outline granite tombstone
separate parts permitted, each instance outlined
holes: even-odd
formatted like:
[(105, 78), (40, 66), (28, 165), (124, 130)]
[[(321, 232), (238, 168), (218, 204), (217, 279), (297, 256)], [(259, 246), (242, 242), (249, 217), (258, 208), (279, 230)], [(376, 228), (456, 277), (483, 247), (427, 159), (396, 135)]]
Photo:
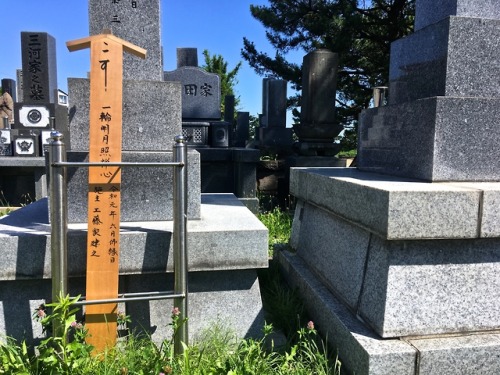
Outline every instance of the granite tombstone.
[(137, 80), (147, 80), (162, 81), (163, 64), (160, 27), (160, 0), (122, 0), (112, 1), (90, 0), (88, 4), (89, 14), (89, 27), (90, 35), (101, 34), (103, 30), (110, 30), (116, 36), (147, 50), (146, 59), (142, 60), (129, 56), (124, 56), (124, 79)]
[(391, 44), (389, 105), (362, 110), (359, 121), (358, 146), (358, 168), (340, 168), (296, 169), (291, 171), (290, 191), (298, 199), (292, 232), (291, 246), (297, 250), (294, 254), (282, 252), (280, 261), (293, 285), (299, 288), (316, 322), (323, 325), (340, 349), (339, 356), (346, 368), (358, 374), (454, 374), (465, 372), (476, 375), (500, 373), (498, 330), (500, 326), (500, 219), (498, 213), (500, 190), (500, 132), (497, 125), (500, 114), (500, 93), (498, 84), (500, 19), (498, 1), (446, 0), (442, 1), (416, 0), (415, 33)]

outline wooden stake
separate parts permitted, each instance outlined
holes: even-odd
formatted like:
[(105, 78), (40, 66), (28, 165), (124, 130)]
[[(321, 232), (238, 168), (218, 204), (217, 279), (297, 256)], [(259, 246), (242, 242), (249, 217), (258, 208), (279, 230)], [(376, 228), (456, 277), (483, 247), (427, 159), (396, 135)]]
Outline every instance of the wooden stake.
[[(121, 162), (122, 134), (123, 51), (145, 58), (145, 50), (108, 33), (105, 33), (67, 43), (68, 50), (73, 51), (87, 48), (91, 49), (89, 135), (90, 139), (89, 162)], [(121, 171), (119, 167), (89, 167), (88, 209), (86, 299), (91, 300), (118, 298), (118, 286), (120, 243), (119, 229), (120, 228)], [(116, 341), (117, 317), (117, 303), (110, 304), (88, 305), (85, 311), (86, 327), (89, 332), (88, 343), (94, 346), (96, 352), (101, 352), (107, 347), (114, 345)]]

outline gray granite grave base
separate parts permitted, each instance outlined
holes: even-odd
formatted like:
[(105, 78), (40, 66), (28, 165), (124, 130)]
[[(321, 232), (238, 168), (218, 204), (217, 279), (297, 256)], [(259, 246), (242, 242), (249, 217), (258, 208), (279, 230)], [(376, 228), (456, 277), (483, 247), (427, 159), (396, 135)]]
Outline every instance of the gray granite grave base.
[[(173, 212), (173, 168), (124, 167), (122, 171), (121, 210), (121, 222), (171, 220)], [(73, 223), (80, 223), (87, 222), (88, 216), (87, 192), (88, 188), (88, 168), (68, 168), (68, 222)], [(188, 165), (188, 200), (187, 209), (188, 219), (200, 219), (200, 156), (195, 150), (188, 150)], [(172, 152), (146, 151), (123, 151), (121, 161), (142, 163), (153, 162), (172, 162)], [(79, 162), (88, 161), (88, 152), (70, 152), (66, 154), (68, 162)]]
[[(267, 267), (267, 228), (231, 194), (203, 194), (200, 220), (188, 220), (188, 263), (190, 274), (190, 334), (193, 339), (204, 329), (218, 322), (234, 330), (240, 337), (257, 334), (263, 325), (262, 307), (256, 273), (256, 269)], [(47, 221), (47, 200), (43, 199), (0, 219), (0, 237), (2, 262), (0, 266), (0, 336), (7, 334), (19, 339), (24, 337), (32, 341), (41, 335), (40, 328), (31, 321), (32, 312), (45, 299), (50, 298), (50, 226)], [(172, 221), (166, 221), (121, 223), (120, 292), (171, 290), (172, 260)], [(86, 224), (70, 224), (68, 234), (68, 267), (70, 290), (75, 293), (83, 293), (86, 257)], [(127, 308), (136, 324), (154, 333), (155, 341), (165, 338), (172, 302), (159, 301), (146, 303), (130, 303)]]
[[(301, 289), (312, 316), (320, 321), (330, 336), (340, 335), (338, 346), (347, 345), (348, 366), (363, 366), (355, 373), (416, 374), (415, 363), (426, 373), (451, 373), (448, 369), (471, 365), (477, 374), (496, 373), (499, 363), (484, 358), (499, 349), (500, 315), (500, 239), (498, 235), (497, 199), (500, 183), (429, 183), (364, 172), (351, 168), (291, 168), (290, 192), (298, 199), (290, 243), (296, 254), (281, 254), (281, 262), (293, 284)], [(417, 349), (411, 360), (401, 358), (401, 349), (386, 348), (391, 342), (408, 343), (407, 350)], [(396, 367), (377, 369), (379, 365)], [(483, 367), (472, 365), (479, 360)], [(382, 352), (387, 358), (381, 359)], [(389, 356), (398, 354), (396, 359)]]
[[(256, 270), (239, 270), (235, 271), (203, 272), (192, 272), (189, 276), (189, 294), (188, 307), (190, 342), (200, 339), (207, 330), (218, 327), (227, 330), (240, 338), (261, 336), (264, 325), (264, 315)], [(31, 280), (0, 281), (0, 343), (4, 342), (7, 336), (26, 341), (30, 344), (36, 344), (46, 337), (40, 324), (32, 319), (32, 315), (38, 306), (51, 300), (51, 279)], [(119, 305), (119, 310), (130, 316), (132, 321), (128, 326), (132, 332), (150, 334), (153, 340), (158, 343), (171, 337), (170, 317), (173, 306), (172, 300), (131, 302)], [(120, 275), (120, 293), (127, 293), (154, 291), (168, 291), (173, 289), (173, 278), (171, 274)], [(85, 295), (85, 279), (81, 277), (69, 279), (69, 292), (71, 296)]]
[(232, 193), (254, 213), (258, 213), (259, 206), (259, 202), (256, 196), (257, 187), (256, 178), (256, 169), (261, 154), (258, 150), (242, 148), (202, 148), (196, 150), (200, 153), (201, 171), (201, 189), (202, 193)]
[(382, 337), (453, 333), (500, 329), (500, 245), (497, 201), (500, 183), (425, 183), (363, 172), (350, 168), (332, 168), (300, 169), (291, 169), (290, 193), (298, 199), (292, 232), (291, 244), (302, 258), (345, 303), (359, 314)]
[(357, 158), (358, 168), (367, 171), (376, 172), (431, 181), (500, 181), (500, 150), (497, 146), (500, 138), (500, 128), (495, 125), (500, 115), (500, 98), (468, 98), (438, 96), (395, 105), (386, 106), (364, 110), (360, 115)]
[(460, 374), (483, 375), (500, 373), (500, 331), (442, 336), (416, 337), (401, 337), (390, 339), (381, 338), (369, 328), (338, 299), (307, 266), (302, 258), (287, 251), (278, 253), (278, 259), (289, 284), (298, 290), (317, 329), (325, 335), (329, 347), (337, 351), (343, 368), (356, 375), (451, 375)]

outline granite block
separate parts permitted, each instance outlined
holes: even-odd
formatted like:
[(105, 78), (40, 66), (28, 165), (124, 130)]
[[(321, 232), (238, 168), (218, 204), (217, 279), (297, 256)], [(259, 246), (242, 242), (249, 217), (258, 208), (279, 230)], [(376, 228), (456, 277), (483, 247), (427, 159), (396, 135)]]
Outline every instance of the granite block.
[[(189, 289), (188, 309), (190, 342), (194, 341), (202, 337), (205, 331), (218, 326), (231, 332), (240, 338), (259, 337), (264, 324), (264, 317), (258, 280), (255, 270), (242, 270), (238, 271), (204, 272), (189, 272)], [(32, 319), (33, 311), (41, 304), (51, 300), (51, 279), (32, 279), (30, 280), (0, 281), (0, 344), (7, 335), (20, 341), (24, 339), (28, 345), (36, 345), (47, 337), (40, 324)], [(153, 340), (158, 343), (171, 338), (170, 315), (173, 305), (172, 300), (130, 302), (120, 307), (132, 320), (129, 329), (150, 334)], [(167, 291), (173, 289), (173, 278), (171, 274), (157, 273), (152, 274), (120, 276), (119, 285), (119, 293), (125, 293), (156, 291)], [(69, 279), (69, 292), (72, 296), (85, 295), (85, 278), (77, 277)], [(82, 315), (78, 313), (79, 321)]]
[(177, 68), (184, 67), (182, 66), (187, 66), (198, 67), (198, 61), (197, 48), (177, 48), (176, 50)]
[(480, 237), (484, 238), (493, 237), (495, 238), (500, 237), (500, 226), (498, 225), (500, 222), (500, 213), (498, 209), (500, 205), (500, 183), (489, 183), (485, 182), (467, 183), (461, 183), (457, 182), (452, 184), (457, 186), (479, 190), (481, 192), (482, 198), (480, 222), (481, 226), (480, 231)]
[[(267, 268), (268, 232), (265, 226), (244, 206), (231, 194), (202, 194), (201, 218), (197, 220), (188, 220), (188, 269), (193, 272), (206, 271), (235, 270), (258, 268)], [(50, 278), (50, 233), (51, 229), (48, 220), (47, 199), (41, 199), (5, 217), (0, 218), (0, 240), (2, 244), (1, 254), (4, 260), (0, 267), (0, 280), (12, 280), (40, 278)], [(140, 222), (120, 223), (120, 274), (125, 275), (173, 272), (172, 245), (172, 221), (157, 221), (153, 222)], [(68, 260), (68, 273), (70, 277), (79, 277), (85, 274), (87, 238), (87, 224), (81, 223), (68, 225)]]
[[(182, 134), (181, 107), (181, 88), (179, 83), (154, 81), (135, 81), (125, 80), (123, 84), (124, 98), (123, 96), (122, 147), (123, 151), (162, 151), (171, 150), (175, 136)], [(71, 151), (89, 151), (89, 107), (90, 81), (86, 79), (69, 78), (68, 83), (70, 106), (70, 129), (72, 138)]]
[[(366, 257), (370, 239), (370, 234), (357, 227), (350, 225), (329, 212), (307, 203), (296, 207), (296, 215), (294, 219), (294, 230), (299, 229), (299, 233), (293, 233), (293, 245), (297, 250), (297, 255), (301, 257), (311, 270), (321, 278), (325, 286), (330, 290), (334, 290), (336, 295), (340, 297), (349, 307), (355, 310), (357, 305), (362, 285)], [(341, 237), (337, 233), (342, 233)]]
[(262, 85), (263, 89), (262, 98), (262, 114), (260, 124), (261, 127), (273, 127), (286, 128), (287, 96), (287, 81), (273, 78), (264, 78)]
[[(121, 195), (121, 221), (125, 222), (138, 221), (152, 221), (171, 220), (173, 209), (173, 167), (163, 168), (138, 167), (134, 168), (123, 168), (122, 172)], [(88, 168), (68, 168), (68, 222), (73, 223), (80, 223), (87, 222), (88, 215), (87, 208)], [(187, 169), (188, 179), (188, 203), (187, 214), (190, 219), (200, 218), (200, 165), (199, 154), (193, 150), (188, 152), (188, 165)], [(172, 162), (172, 152), (136, 151), (124, 151), (122, 155), (122, 161), (143, 163), (150, 162)], [(88, 161), (88, 152), (67, 152), (67, 162), (79, 162)]]
[(329, 346), (339, 350), (339, 358), (342, 362), (342, 368), (357, 374), (427, 374), (432, 375), (471, 374), (478, 375), (495, 374), (499, 372), (499, 351), (500, 337), (498, 332), (472, 333), (463, 333), (452, 335), (390, 339), (383, 339), (374, 333), (348, 310), (342, 304), (305, 265), (303, 259), (287, 252), (280, 252), (278, 259), (287, 279), (292, 286), (297, 288), (309, 309), (309, 313), (319, 331), (327, 335)]
[[(358, 169), (429, 181), (500, 181), (500, 151), (497, 146), (500, 135), (500, 129), (495, 125), (500, 115), (500, 99), (480, 98), (433, 97), (400, 104), (376, 108), (376, 113), (366, 109), (360, 116), (358, 154)], [(378, 126), (384, 127), (392, 130), (399, 140), (397, 148), (390, 139), (370, 140), (366, 137), (369, 129)], [(378, 117), (384, 117), (381, 121), (374, 122)]]
[(491, 19), (500, 19), (500, 10), (497, 0), (484, 0), (480, 2), (473, 0), (442, 0), (438, 2), (434, 0), (416, 0), (415, 31), (416, 31), (450, 16), (473, 17)]
[(260, 144), (260, 148), (276, 148), (280, 149), (285, 148), (291, 148), (293, 141), (293, 132), (292, 128), (278, 127), (260, 127), (258, 128)]
[(426, 240), (418, 241), (386, 241), (372, 235), (370, 244), (364, 282), (358, 310), (358, 314), (382, 337), (393, 337), (459, 333), (479, 331), (495, 330), (500, 328), (500, 239), (441, 240), (437, 241)]
[(171, 81), (180, 82), (182, 86), (182, 120), (194, 119), (205, 120), (215, 120), (217, 121), (221, 119), (220, 102), (221, 91), (220, 86), (220, 77), (216, 74), (207, 72), (201, 68), (189, 66), (185, 66), (172, 71), (164, 72), (164, 81)]
[[(188, 281), (189, 289), (188, 309), (190, 342), (200, 340), (207, 331), (216, 327), (234, 333), (238, 338), (260, 337), (264, 323), (264, 315), (261, 298), (259, 284), (255, 270), (242, 270), (238, 271), (204, 272), (190, 272)], [(161, 301), (127, 303), (126, 313), (132, 316), (132, 329), (151, 331), (153, 341), (160, 342), (166, 338), (171, 337), (170, 316), (167, 312), (171, 311), (173, 305), (171, 301), (165, 300)], [(142, 292), (146, 290), (168, 290), (173, 288), (173, 279), (171, 275), (153, 274), (155, 275), (138, 275), (122, 277), (122, 282), (121, 286), (129, 292)]]
[(398, 339), (382, 339), (355, 317), (321, 282), (308, 268), (300, 257), (284, 251), (278, 253), (278, 260), (286, 278), (291, 287), (298, 290), (303, 300), (309, 315), (313, 319), (316, 329), (327, 337), (328, 346), (338, 352), (339, 358), (342, 363), (342, 368), (358, 375), (414, 375), (417, 352), (410, 344)]
[(393, 240), (437, 238), (478, 238), (479, 218), (479, 209), (481, 201), (481, 192), (475, 189), (456, 186), (451, 183), (432, 184), (409, 179), (401, 179), (391, 176), (362, 172), (353, 168), (292, 168), (290, 174), (290, 193), (296, 197), (312, 203), (385, 238)]
[(395, 41), (391, 46), (390, 81), (389, 103), (394, 104), (417, 99), (435, 96), (470, 97), (500, 97), (500, 89), (496, 81), (500, 53), (497, 42), (500, 37), (500, 20), (457, 17), (451, 17), (416, 32), (405, 38)]
[(419, 366), (420, 374), (433, 375), (445, 375), (468, 374), (481, 375), (496, 374), (500, 373), (500, 334), (492, 332), (493, 333), (474, 334), (455, 337), (410, 339), (407, 341), (419, 351)]
[(146, 80), (161, 81), (163, 72), (163, 62), (160, 23), (160, 0), (120, 2), (121, 1), (105, 2), (98, 0), (90, 0), (88, 4), (89, 14), (89, 35), (96, 35), (101, 34), (103, 30), (108, 29), (116, 36), (147, 50), (146, 60), (128, 54), (124, 54), (123, 74), (125, 79), (136, 80)]
[(239, 198), (256, 198), (256, 167), (260, 156), (260, 152), (254, 149), (236, 148), (201, 148), (197, 150), (200, 154), (201, 164), (201, 187), (202, 193), (233, 193)]

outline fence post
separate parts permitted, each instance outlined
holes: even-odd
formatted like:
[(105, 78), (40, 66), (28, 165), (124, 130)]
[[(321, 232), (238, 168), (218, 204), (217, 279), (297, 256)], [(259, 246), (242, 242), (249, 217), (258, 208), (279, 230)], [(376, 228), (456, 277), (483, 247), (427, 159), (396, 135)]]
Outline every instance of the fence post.
[[(52, 288), (52, 302), (57, 302), (60, 296), (65, 296), (68, 294), (67, 271), (67, 200), (66, 177), (66, 168), (54, 166), (54, 164), (66, 161), (65, 147), (62, 141), (63, 137), (62, 133), (54, 130), (51, 134), (52, 139), (49, 153), (50, 197), (51, 242), (51, 266)], [(61, 336), (64, 322), (55, 322), (53, 329), (53, 336)]]
[(180, 355), (183, 351), (182, 343), (188, 344), (188, 323), (186, 319), (188, 315), (188, 291), (187, 250), (186, 232), (187, 228), (187, 147), (184, 136), (176, 136), (173, 148), (174, 154), (174, 162), (179, 162), (182, 166), (174, 168), (173, 220), (173, 239), (174, 273), (174, 293), (184, 295), (184, 297), (174, 298), (174, 307), (179, 309), (178, 321), (182, 323), (174, 333), (174, 352)]

